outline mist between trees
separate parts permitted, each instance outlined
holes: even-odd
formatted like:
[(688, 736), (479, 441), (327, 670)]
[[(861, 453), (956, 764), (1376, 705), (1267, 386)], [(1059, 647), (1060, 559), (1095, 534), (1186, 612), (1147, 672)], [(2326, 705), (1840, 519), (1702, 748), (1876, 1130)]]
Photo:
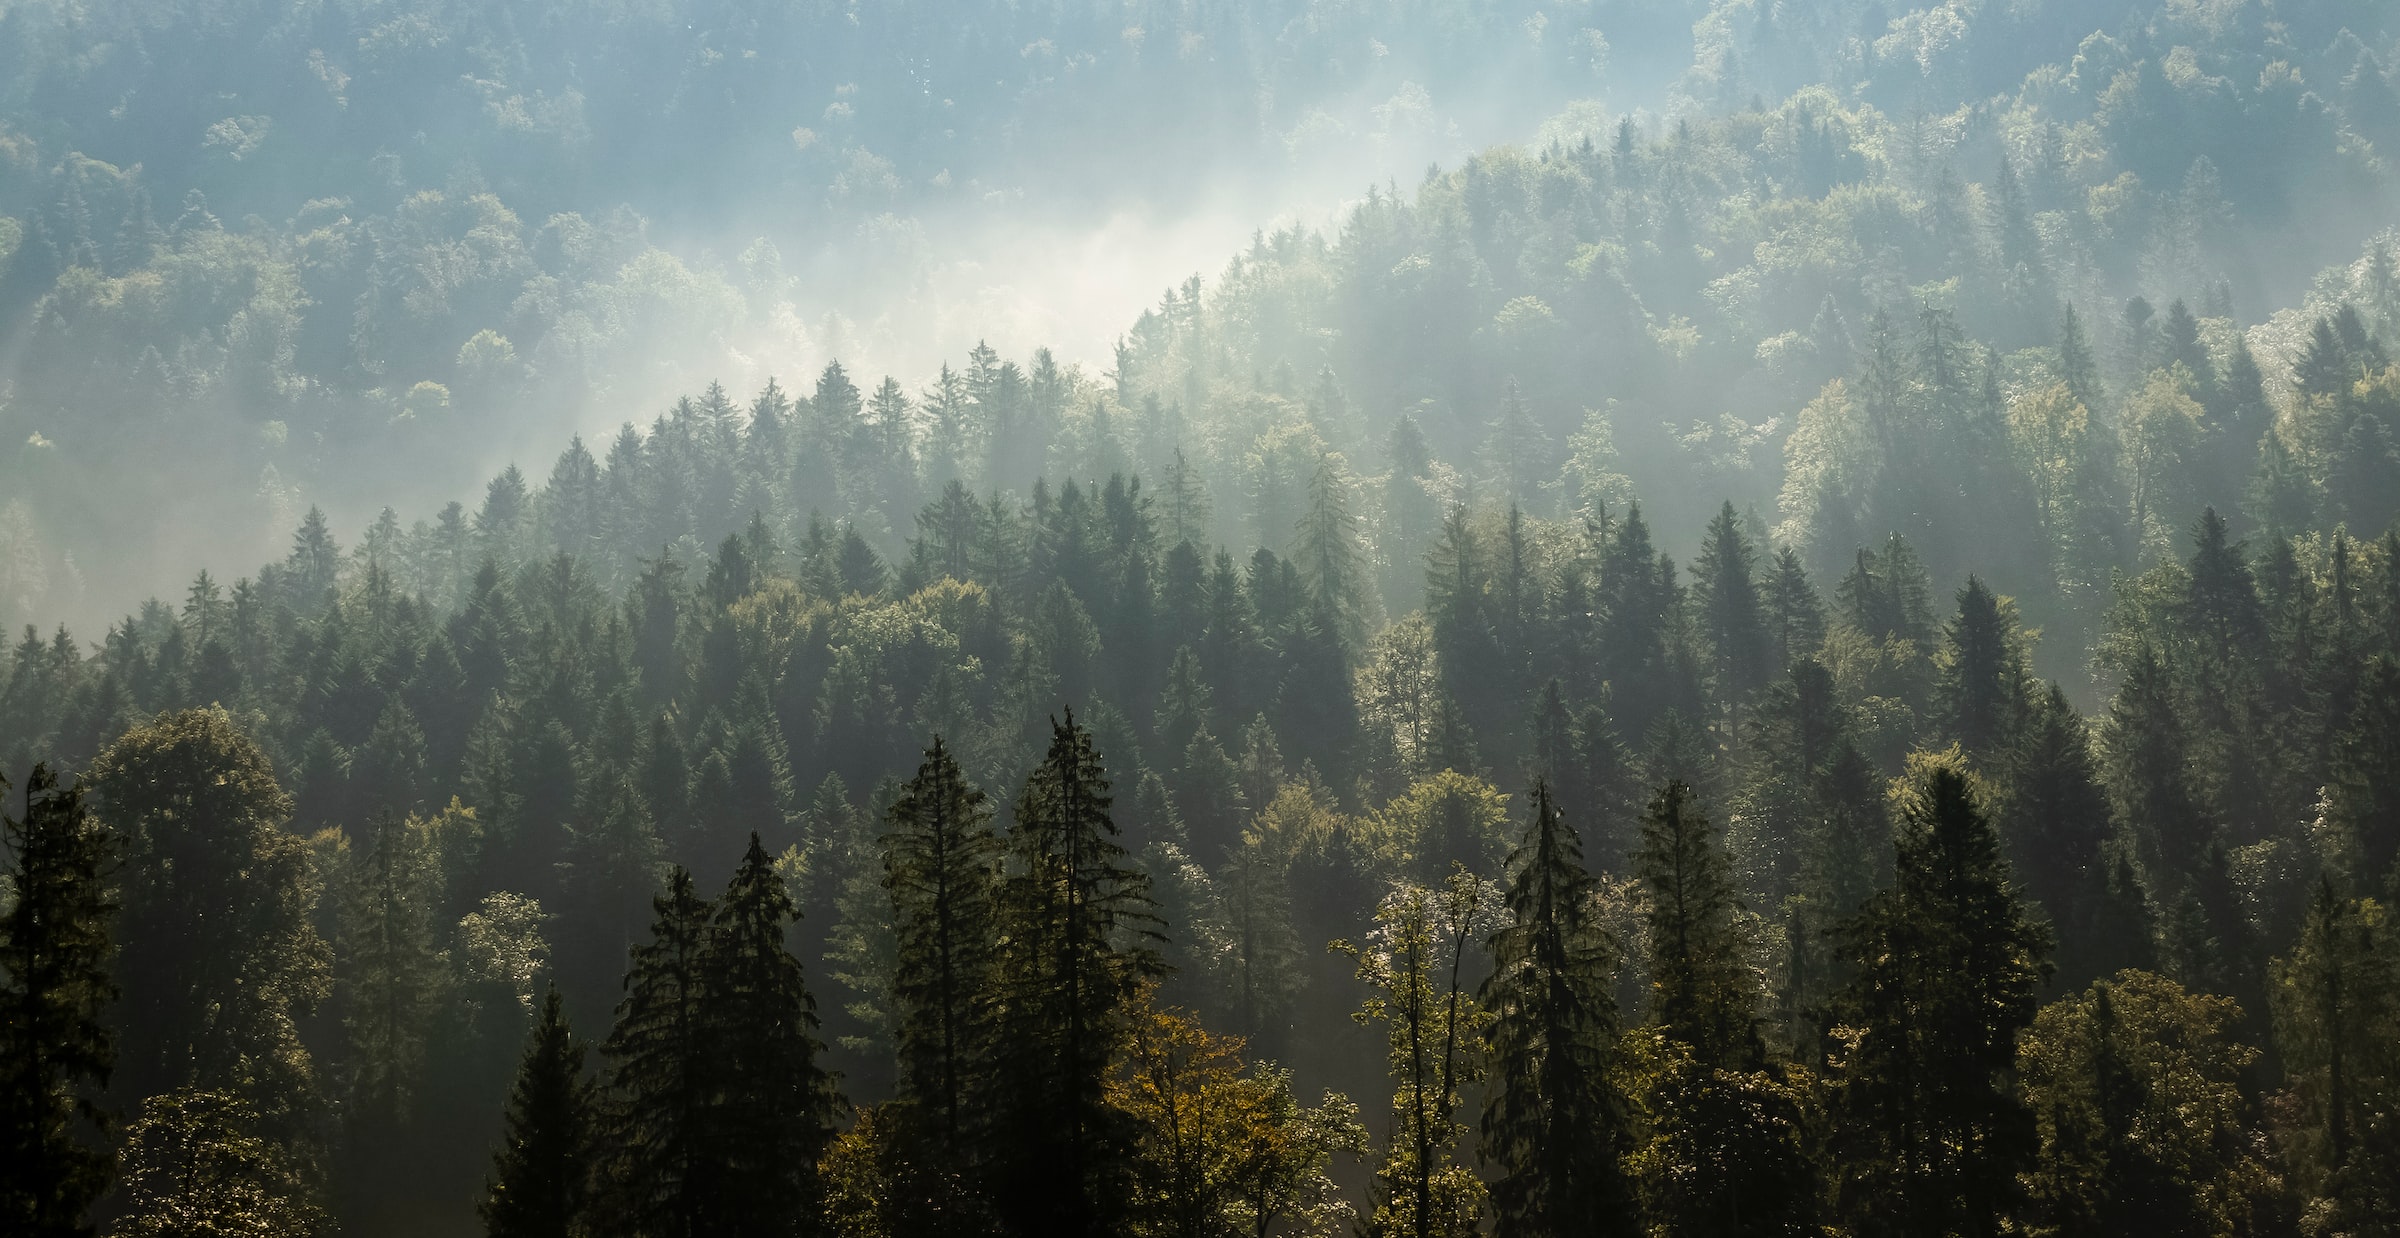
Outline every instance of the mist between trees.
[[(663, 165), (651, 145), (561, 160), (606, 178), (426, 181), (433, 154), (365, 164), (393, 194), (229, 225), (196, 199), (170, 229), (146, 215), (146, 173), (70, 153), (109, 134), (79, 94), (8, 94), (0, 160), (39, 174), (0, 195), (0, 299), (15, 331), (0, 478), (0, 607), (44, 623), (93, 601), (79, 563), (181, 549), (80, 518), (98, 483), (228, 466), (207, 501), (298, 526), (271, 562), (227, 582), (209, 571), (92, 634), (26, 624), (0, 666), (8, 880), (0, 896), (0, 1213), (10, 1234), (1021, 1235), (2377, 1234), (2400, 1224), (2400, 951), (2386, 922), (2400, 872), (2400, 292), (2387, 216), (2400, 115), (2390, 14), (2361, 3), (1963, 4), (1907, 12), (1733, 1), (1640, 9), (1697, 22), (1669, 113), (1571, 109), (1533, 141), (1365, 193), (1333, 229), (1278, 228), (1133, 318), (1106, 365), (981, 345), (909, 385), (814, 361), (790, 387), (730, 353), (793, 304), (769, 242), (736, 282), (597, 205)], [(446, 477), (663, 378), (690, 393), (589, 443), (560, 425), (547, 474), (503, 467), (477, 499), (336, 520), (307, 496), (387, 492), (347, 452)], [(357, 126), (411, 113), (373, 91), (376, 56), (539, 45), (466, 19), (343, 37), (310, 90), (356, 70)], [(68, 85), (127, 75), (86, 26), (22, 5), (0, 15)], [(977, 30), (960, 62), (1151, 56), (1124, 28), (1019, 45), (1019, 15)], [(1608, 40), (1559, 47), (1546, 10), (1463, 27), (1587, 74)], [(1040, 74), (983, 98), (997, 113), (1126, 88)], [(1173, 95), (1306, 77), (1297, 53), (1211, 69)], [(718, 118), (801, 86), (738, 74)], [(211, 148), (269, 150), (265, 123), (209, 129)], [(612, 134), (637, 86), (594, 68)], [(284, 186), (218, 170), (265, 210)]]

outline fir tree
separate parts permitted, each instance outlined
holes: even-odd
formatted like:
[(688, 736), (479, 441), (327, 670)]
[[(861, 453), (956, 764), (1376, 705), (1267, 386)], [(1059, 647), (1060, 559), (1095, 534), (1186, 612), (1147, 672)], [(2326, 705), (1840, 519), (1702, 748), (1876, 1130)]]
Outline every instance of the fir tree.
[(1648, 889), (1647, 927), (1651, 945), (1650, 1027), (1645, 1029), (1634, 1084), (1646, 1129), (1631, 1164), (1655, 1229), (1672, 1235), (1793, 1233), (1807, 1223), (1814, 1191), (1801, 1150), (1798, 1096), (1770, 1066), (1757, 1027), (1756, 986), (1747, 963), (1727, 861), (1688, 785), (1670, 780), (1654, 798), (1645, 816), (1635, 873)]
[(1653, 798), (1643, 819), (1640, 845), (1634, 861), (1636, 875), (1650, 891), (1651, 1020), (1709, 1065), (1748, 1065), (1758, 1054), (1753, 995), (1735, 922), (1736, 899), (1726, 858), (1689, 784), (1671, 780)]
[(354, 1121), (385, 1126), (407, 1120), (426, 1071), (429, 1034), (443, 995), (446, 970), (433, 938), (434, 875), (419, 832), (387, 814), (378, 820), (342, 885), (335, 973), (349, 1050), (349, 1089)]

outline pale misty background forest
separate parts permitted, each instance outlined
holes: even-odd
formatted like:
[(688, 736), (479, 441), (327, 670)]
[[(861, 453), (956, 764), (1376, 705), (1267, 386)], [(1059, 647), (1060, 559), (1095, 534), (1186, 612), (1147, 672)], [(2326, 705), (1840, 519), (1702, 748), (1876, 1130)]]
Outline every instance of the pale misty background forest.
[(0, 0), (0, 805), (11, 865), (0, 899), (0, 1199), (36, 1234), (462, 1234), (588, 1238), (1006, 1235), (2369, 1235), (2400, 1223), (2400, 362), (2400, 9), (2372, 0), (1516, 0), (765, 4), (733, 0)]

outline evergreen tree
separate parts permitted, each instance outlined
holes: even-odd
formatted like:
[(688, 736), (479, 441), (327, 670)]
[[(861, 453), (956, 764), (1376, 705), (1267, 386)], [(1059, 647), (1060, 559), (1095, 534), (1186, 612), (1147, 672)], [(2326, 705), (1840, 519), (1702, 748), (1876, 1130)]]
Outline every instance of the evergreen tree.
[(1999, 754), (2023, 720), (2028, 677), (2014, 622), (2014, 608), (1971, 575), (1957, 596), (1958, 611), (1944, 632), (1945, 647), (1939, 661), (1935, 705), (1944, 737), (1960, 744), (1978, 760)]
[(989, 989), (996, 943), (999, 840), (991, 829), (984, 794), (969, 784), (939, 737), (889, 812), (884, 873), (899, 948), (893, 986), (900, 1100), (915, 1108), (939, 1155), (957, 1156), (968, 1147), (967, 1136), (977, 1111), (972, 1099), (993, 1046)]
[(708, 1124), (708, 1108), (717, 1078), (703, 959), (709, 945), (710, 906), (695, 894), (690, 874), (678, 866), (670, 875), (665, 893), (653, 899), (654, 919), (650, 941), (634, 946), (615, 1025), (601, 1051), (609, 1060), (607, 1210), (634, 1232), (660, 1238), (695, 1238), (713, 1232), (714, 1202), (725, 1187)]
[(348, 1089), (353, 1125), (386, 1126), (407, 1121), (424, 1079), (432, 1024), (438, 1015), (447, 974), (434, 940), (433, 904), (439, 893), (424, 843), (417, 830), (387, 814), (379, 818), (342, 882), (335, 973), (349, 1052)]
[(2274, 965), (2272, 999), (2276, 1039), (2298, 1108), (2297, 1160), (2301, 1187), (2322, 1203), (2328, 1220), (2346, 1232), (2371, 1232), (2400, 1223), (2400, 1178), (2388, 1144), (2400, 1072), (2400, 967), (2395, 966), (2387, 914), (2376, 901), (2344, 897), (2326, 876), (2317, 883), (2296, 949)]
[(2108, 858), (2104, 853), (2116, 831), (2106, 794), (2101, 787), (2085, 723), (2055, 683), (2045, 692), (2033, 694), (2025, 721), (1996, 777), (1995, 815), (2013, 871), (2022, 874), (2028, 898), (2040, 907), (2060, 933), (2059, 977), (2066, 986), (2085, 983), (2114, 971), (2102, 954), (2127, 944), (2113, 934), (2100, 932), (2097, 918), (2105, 914)]
[(1012, 1231), (1020, 1234), (1103, 1235), (1115, 1232), (1126, 1198), (1121, 1179), (1128, 1168), (1125, 1136), (1103, 1096), (1106, 1077), (1138, 984), (1157, 969), (1155, 954), (1143, 940), (1152, 915), (1145, 877), (1126, 863), (1109, 810), (1109, 784), (1090, 737), (1071, 715), (1055, 724), (1047, 755), (1026, 781), (1008, 840), (1009, 874), (1001, 892), (1005, 938), (995, 987), (1001, 1014), (999, 1049), (991, 1073), (999, 1086), (989, 1138), (989, 1192)]
[(1814, 1190), (1800, 1143), (1798, 1092), (1768, 1060), (1757, 1029), (1756, 986), (1745, 956), (1728, 864), (1688, 784), (1671, 780), (1652, 798), (1634, 868), (1649, 893), (1650, 1024), (1636, 1045), (1635, 1087), (1644, 1128), (1631, 1164), (1655, 1230), (1674, 1235), (1800, 1233), (1811, 1217)]
[(2016, 1093), (2013, 1075), (2017, 1034), (2033, 1019), (2035, 990), (2047, 973), (2048, 932), (2028, 918), (2010, 882), (1998, 840), (1963, 770), (1929, 758), (1913, 772), (1905, 798), (1893, 881), (1844, 932), (1858, 971), (1839, 999), (1841, 1019), (1857, 1036), (1834, 1091), (1839, 1206), (1856, 1231), (1863, 1234), (1999, 1234), (2022, 1209), (2021, 1174), (2036, 1152), (2032, 1116)]
[(31, 1238), (73, 1238), (93, 1232), (85, 1216), (107, 1186), (113, 1163), (94, 1138), (106, 1125), (95, 1091), (109, 1083), (116, 1041), (105, 1016), (117, 993), (111, 974), (112, 928), (117, 906), (107, 881), (118, 844), (85, 808), (81, 782), (61, 786), (47, 766), (36, 765), (26, 781), (21, 815), (11, 817), (0, 805), (0, 841), (6, 845), (8, 905), (0, 913), (0, 1228)]
[(1648, 916), (1651, 947), (1651, 1020), (1672, 1038), (1691, 1047), (1696, 1057), (1709, 1065), (1749, 1065), (1758, 1054), (1751, 986), (1735, 924), (1736, 898), (1727, 860), (1689, 784), (1671, 780), (1654, 796), (1646, 812), (1633, 868), (1650, 893)]
[(1756, 552), (1744, 532), (1731, 501), (1727, 501), (1708, 527), (1700, 556), (1694, 563), (1702, 630), (1713, 661), (1714, 685), (1720, 702), (1737, 705), (1764, 684), (1776, 668), (1770, 661), (1770, 636), (1756, 578)]
[(816, 1165), (832, 1134), (832, 1114), (837, 1103), (831, 1080), (819, 1062), (824, 1046), (817, 1040), (815, 1004), (785, 937), (799, 914), (786, 887), (756, 835), (715, 910), (698, 960), (705, 1048), (701, 1097), (709, 1107), (695, 1153), (709, 1162), (708, 1177), (714, 1193), (703, 1202), (710, 1233), (735, 1238), (764, 1238), (811, 1232), (820, 1201)]
[(1772, 659), (1769, 672), (1787, 667), (1798, 657), (1813, 655), (1825, 638), (1825, 618), (1822, 600), (1808, 576), (1799, 554), (1789, 546), (1778, 549), (1762, 593), (1761, 603)]
[(1292, 926), (1292, 914), (1284, 867), (1261, 832), (1248, 829), (1228, 854), (1213, 883), (1217, 898), (1202, 931), (1224, 1008), (1235, 1033), (1255, 1047), (1283, 1044), (1300, 975), (1297, 966), (1302, 948)]
[(1627, 1117), (1613, 1069), (1618, 1015), (1615, 1003), (1616, 944), (1596, 915), (1597, 884), (1584, 866), (1580, 838), (1555, 809), (1547, 783), (1537, 780), (1532, 791), (1532, 822), (1509, 862), (1511, 879), (1502, 901), (1510, 919), (1488, 939), (1494, 968), (1482, 991), (1493, 1081), (1480, 1124), (1484, 1159), (1501, 1170), (1490, 1191), (1500, 1234), (1528, 1238), (1633, 1231), (1630, 1194), (1617, 1168), (1625, 1147)]
[(489, 1238), (580, 1238), (593, 1229), (588, 1202), (596, 1143), (594, 1099), (584, 1073), (585, 1046), (569, 1029), (559, 991), (551, 986), (526, 1045), (509, 1098), (501, 1147), (495, 1152), (480, 1213)]

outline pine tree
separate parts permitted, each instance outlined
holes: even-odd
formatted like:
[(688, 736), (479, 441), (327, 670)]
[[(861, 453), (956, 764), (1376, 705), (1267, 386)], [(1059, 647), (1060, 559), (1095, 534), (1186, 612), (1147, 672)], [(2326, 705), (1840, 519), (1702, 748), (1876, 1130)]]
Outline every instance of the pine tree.
[(709, 1106), (697, 1154), (707, 1159), (714, 1194), (705, 1201), (710, 1234), (736, 1238), (762, 1238), (808, 1232), (818, 1209), (817, 1161), (830, 1139), (837, 1098), (822, 1066), (815, 1003), (785, 936), (799, 912), (755, 834), (738, 870), (714, 909), (698, 962), (705, 1031), (704, 1093)]
[(1894, 880), (1843, 933), (1859, 971), (1839, 999), (1841, 1022), (1856, 1039), (1837, 1083), (1835, 1098), (1840, 1209), (1861, 1234), (1999, 1234), (2022, 1209), (2020, 1175), (2035, 1153), (2033, 1122), (2013, 1084), (2016, 1036), (2034, 1017), (2035, 991), (2047, 973), (2048, 932), (2027, 916), (2010, 883), (1997, 838), (1963, 770), (1928, 758), (1913, 773), (1904, 801)]
[(588, 1206), (596, 1144), (594, 1096), (584, 1074), (585, 1046), (569, 1029), (558, 989), (549, 988), (539, 1019), (528, 1038), (508, 1101), (502, 1145), (495, 1153), (480, 1211), (489, 1238), (580, 1238), (591, 1230)]
[(117, 993), (111, 973), (112, 926), (117, 907), (106, 880), (118, 843), (84, 806), (81, 782), (61, 786), (46, 765), (36, 765), (27, 780), (21, 816), (11, 817), (0, 807), (0, 837), (6, 848), (8, 905), (0, 916), (0, 1228), (30, 1238), (73, 1238), (93, 1232), (85, 1215), (107, 1187), (113, 1164), (91, 1136), (106, 1129), (95, 1091), (108, 1083), (114, 1065), (115, 1041), (105, 1016)]
[(1597, 884), (1583, 864), (1581, 841), (1552, 803), (1548, 784), (1537, 779), (1532, 790), (1532, 822), (1509, 862), (1511, 880), (1502, 900), (1510, 920), (1488, 939), (1494, 968), (1482, 991), (1493, 1083), (1482, 1113), (1483, 1158), (1501, 1169), (1490, 1191), (1500, 1234), (1514, 1238), (1561, 1238), (1568, 1234), (1633, 1233), (1630, 1194), (1617, 1167), (1626, 1141), (1626, 1108), (1614, 1074), (1618, 1017), (1614, 992), (1618, 948), (1596, 916)]
[(1245, 830), (1212, 883), (1218, 897), (1201, 930), (1224, 1010), (1230, 1011), (1232, 1030), (1253, 1046), (1281, 1046), (1288, 1028), (1292, 1000), (1302, 980), (1297, 966), (1302, 947), (1292, 925), (1292, 912), (1284, 865), (1259, 830)]
[(1152, 915), (1145, 877), (1126, 863), (1109, 810), (1109, 783), (1088, 733), (1069, 715), (1053, 726), (1052, 744), (1021, 792), (1008, 842), (1009, 872), (1001, 897), (1005, 940), (995, 985), (1003, 1021), (992, 1076), (1000, 1085), (988, 1145), (990, 1195), (1015, 1233), (1097, 1237), (1114, 1232), (1126, 1198), (1121, 1181), (1127, 1167), (1125, 1137), (1104, 1099), (1105, 1080), (1138, 984), (1157, 969), (1156, 956), (1143, 939)]

